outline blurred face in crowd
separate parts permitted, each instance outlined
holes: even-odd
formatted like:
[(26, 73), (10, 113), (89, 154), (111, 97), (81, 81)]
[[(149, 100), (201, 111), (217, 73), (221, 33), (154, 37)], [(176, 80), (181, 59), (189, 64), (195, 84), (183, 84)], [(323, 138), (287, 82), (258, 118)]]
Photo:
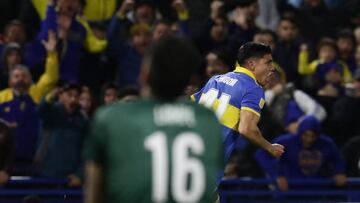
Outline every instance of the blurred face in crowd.
[(360, 44), (359, 44), (356, 49), (355, 58), (356, 62), (359, 68), (360, 66)]
[(248, 65), (254, 74), (256, 79), (260, 85), (265, 86), (266, 86), (268, 82), (270, 82), (271, 77), (274, 70), (272, 63), (273, 62), (271, 54), (267, 54), (262, 57), (263, 58), (259, 58), (249, 59), (248, 61)]
[(116, 89), (110, 88), (108, 89), (106, 89), (104, 95), (104, 101), (105, 105), (108, 105), (118, 101), (118, 91)]
[(275, 47), (275, 40), (271, 34), (261, 33), (259, 33), (254, 36), (254, 42), (258, 43), (262, 43), (270, 46), (273, 51)]
[(257, 2), (252, 4), (248, 7), (248, 14), (246, 14), (250, 17), (248, 18), (255, 19), (259, 14), (259, 7)]
[(92, 100), (90, 92), (86, 91), (83, 91), (80, 95), (79, 102), (81, 109), (85, 111), (85, 112), (89, 112), (91, 110), (92, 104)]
[(339, 54), (342, 59), (346, 60), (350, 58), (353, 52), (354, 44), (352, 40), (353, 39), (347, 38), (341, 38), (337, 40), (337, 46), (339, 50)]
[(356, 80), (354, 80), (353, 82), (354, 92), (355, 90), (355, 95), (354, 96), (358, 98), (360, 98), (360, 79)]
[(310, 130), (308, 130), (304, 132), (301, 136), (301, 140), (304, 147), (305, 148), (310, 148), (316, 141), (318, 137), (318, 135), (314, 132)]
[(16, 65), (21, 63), (21, 57), (19, 52), (15, 50), (13, 50), (9, 52), (6, 57), (6, 62), (7, 66), (9, 69), (10, 72), (12, 68)]
[(326, 73), (325, 78), (326, 82), (334, 84), (341, 84), (343, 79), (342, 75), (339, 71), (335, 69), (332, 69)]
[(5, 30), (4, 37), (4, 41), (7, 43), (16, 43), (21, 44), (25, 43), (26, 39), (26, 36), (24, 28), (20, 25), (11, 25)]
[(298, 30), (296, 26), (290, 21), (288, 20), (282, 20), (279, 25), (278, 30), (278, 34), (281, 40), (288, 42), (292, 41), (296, 38), (298, 34)]
[(13, 88), (16, 91), (22, 94), (27, 92), (30, 87), (32, 83), (32, 81), (30, 73), (25, 67), (20, 67), (22, 68), (17, 68), (13, 69), (10, 75), (9, 86)]
[(154, 42), (158, 42), (163, 36), (168, 34), (169, 32), (170, 34), (171, 29), (172, 28), (168, 25), (164, 23), (160, 23), (156, 25), (153, 32), (153, 40)]
[(138, 23), (143, 23), (152, 24), (152, 21), (153, 23), (155, 17), (155, 13), (152, 7), (148, 5), (144, 4), (136, 8), (135, 13), (135, 18), (136, 18)]
[(216, 41), (222, 41), (227, 37), (228, 33), (228, 25), (226, 21), (224, 19), (220, 18), (216, 18), (210, 32), (212, 39)]
[(322, 0), (307, 0), (305, 1), (307, 4), (308, 5), (311, 7), (318, 7), (322, 2)]
[(65, 91), (60, 94), (59, 101), (64, 105), (65, 109), (68, 113), (71, 113), (75, 111), (79, 105), (79, 91), (75, 89), (72, 89)]
[(209, 78), (215, 75), (223, 74), (229, 71), (229, 67), (225, 64), (225, 62), (218, 58), (219, 57), (215, 54), (210, 52), (206, 57), (207, 65), (206, 70), (206, 74)]
[(336, 50), (331, 46), (322, 46), (319, 51), (319, 57), (320, 59), (326, 61), (324, 62), (329, 62), (335, 59), (336, 57)]
[(79, 13), (81, 13), (82, 7), (80, 0), (58, 0), (58, 2), (57, 4), (59, 9), (59, 13), (66, 15), (71, 17)]
[(145, 53), (146, 48), (150, 45), (151, 41), (151, 33), (148, 31), (141, 30), (133, 34), (132, 39), (132, 43), (136, 50), (142, 55)]
[(354, 30), (354, 34), (356, 41), (357, 44), (360, 44), (360, 27), (358, 27)]

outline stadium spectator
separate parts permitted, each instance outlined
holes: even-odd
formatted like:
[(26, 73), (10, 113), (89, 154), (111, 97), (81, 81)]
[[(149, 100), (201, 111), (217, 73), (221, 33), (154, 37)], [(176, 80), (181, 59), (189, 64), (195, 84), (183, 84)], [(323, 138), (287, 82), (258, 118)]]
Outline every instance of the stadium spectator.
[(348, 67), (343, 61), (339, 60), (336, 44), (332, 39), (324, 38), (319, 42), (318, 47), (318, 58), (310, 63), (309, 62), (309, 56), (308, 49), (307, 45), (301, 45), (301, 51), (299, 54), (299, 63), (298, 70), (301, 75), (310, 75), (310, 80), (306, 80), (311, 83), (306, 85), (310, 87), (309, 89), (315, 90), (319, 96), (334, 97), (338, 97), (344, 94), (343, 84), (352, 81), (352, 76), (351, 72)]
[(260, 0), (258, 0), (259, 10), (259, 14), (256, 20), (256, 23), (259, 28), (264, 29), (268, 29), (274, 31), (277, 29), (280, 18), (280, 16), (277, 9), (276, 1)]
[[(55, 89), (45, 97), (42, 100), (38, 107), (39, 115), (42, 121), (42, 131), (40, 141), (40, 147), (37, 153), (37, 158), (41, 163), (39, 172), (41, 176), (50, 177), (60, 177), (69, 179), (69, 186), (80, 186), (82, 182), (81, 178), (83, 174), (82, 147), (86, 132), (87, 120), (80, 111), (79, 104), (80, 87), (76, 84), (66, 83), (60, 88)], [(55, 100), (58, 96), (58, 102)]]
[(134, 24), (131, 28), (130, 32), (131, 36), (130, 42), (127, 41), (123, 32), (121, 36), (122, 29), (125, 29), (125, 13), (127, 12), (120, 9), (117, 13), (113, 18), (110, 25), (108, 32), (108, 37), (109, 45), (108, 50), (109, 56), (113, 58), (117, 61), (118, 70), (118, 86), (121, 88), (128, 85), (139, 85), (137, 80), (140, 72), (140, 67), (143, 55), (146, 49), (151, 43), (151, 33), (150, 26), (144, 23), (138, 24)]
[(137, 87), (131, 86), (127, 86), (120, 90), (119, 93), (118, 100), (121, 102), (128, 102), (137, 101), (140, 97), (140, 93)]
[(354, 76), (354, 80), (352, 83), (352, 87), (349, 88), (346, 95), (338, 100), (333, 107), (333, 114), (331, 118), (331, 122), (332, 126), (331, 130), (334, 134), (336, 138), (337, 143), (342, 144), (353, 136), (360, 135), (360, 127), (358, 121), (358, 117), (360, 114), (360, 69), (357, 69)]
[(211, 12), (210, 17), (203, 26), (202, 30), (199, 35), (195, 37), (194, 42), (202, 55), (206, 55), (209, 51), (219, 49), (225, 49), (229, 43), (228, 39), (229, 31), (229, 24), (228, 19), (224, 12), (222, 8), (224, 3), (221, 1), (213, 1), (211, 5)]
[(94, 111), (95, 110), (94, 105), (94, 100), (93, 95), (91, 91), (88, 87), (84, 86), (81, 89), (81, 94), (80, 92), (79, 100), (80, 110), (83, 115), (86, 119), (90, 119), (91, 118)]
[(356, 48), (355, 57), (356, 65), (357, 69), (360, 69), (360, 43), (359, 43)]
[(268, 86), (265, 92), (265, 98), (266, 104), (271, 114), (273, 119), (278, 123), (282, 125), (283, 129), (292, 134), (296, 134), (298, 129), (299, 124), (303, 117), (311, 115), (316, 117), (319, 121), (323, 121), (326, 117), (326, 112), (324, 108), (312, 98), (304, 92), (298, 89), (291, 83), (286, 84), (281, 78), (281, 74), (276, 70), (273, 75), (273, 79)]
[(15, 149), (16, 150), (15, 157), (14, 166), (12, 174), (17, 175), (30, 175), (32, 169), (31, 165), (34, 157), (39, 130), (39, 121), (36, 109), (37, 104), (45, 94), (53, 88), (57, 82), (59, 77), (59, 66), (56, 49), (56, 37), (54, 32), (49, 32), (48, 41), (43, 41), (43, 44), (48, 53), (48, 56), (46, 62), (46, 69), (40, 79), (34, 84), (29, 70), (25, 66), (21, 65), (16, 66), (9, 74), (9, 85), (10, 87), (0, 92), (0, 117), (9, 123), (14, 137)]
[(299, 29), (297, 23), (294, 18), (288, 17), (282, 17), (279, 23), (277, 34), (278, 36), (278, 40), (275, 47), (273, 53), (275, 61), (279, 64), (279, 66), (283, 68), (286, 74), (286, 77), (288, 81), (294, 82), (296, 86), (300, 87), (300, 83), (301, 83), (299, 74), (297, 73), (298, 61), (299, 48), (300, 44), (304, 41), (299, 34)]
[(14, 156), (14, 149), (10, 128), (8, 127), (6, 122), (0, 119), (0, 185), (2, 185), (6, 183), (9, 179), (10, 175), (9, 173), (11, 169)]
[(210, 51), (206, 56), (206, 74), (207, 78), (211, 78), (213, 76), (227, 73), (228, 72), (234, 67), (235, 63), (235, 61), (231, 60), (224, 50), (214, 50), (212, 51)]
[(356, 43), (355, 38), (351, 30), (346, 29), (344, 30), (340, 30), (336, 40), (337, 46), (339, 53), (338, 52), (339, 58), (339, 59), (346, 63), (346, 64), (351, 72), (354, 73), (356, 69), (357, 68), (356, 63), (354, 56), (354, 52), (356, 47)]
[(233, 57), (235, 58), (238, 48), (246, 42), (251, 41), (256, 33), (260, 29), (256, 25), (255, 21), (259, 13), (257, 0), (236, 0), (234, 4), (233, 15), (232, 17), (233, 23), (230, 24), (229, 30), (230, 36), (229, 34), (228, 53), (234, 55)]
[(107, 83), (103, 86), (102, 91), (102, 102), (105, 106), (106, 105), (112, 104), (118, 101), (119, 91), (118, 86), (114, 83)]
[[(30, 67), (41, 62), (44, 57), (44, 50), (40, 47), (36, 45), (39, 41), (47, 39), (47, 34), (48, 30), (55, 30), (59, 39), (58, 48), (60, 55), (60, 79), (66, 81), (79, 82), (79, 67), (82, 55), (87, 51), (91, 53), (98, 53), (106, 49), (107, 43), (106, 39), (98, 39), (91, 29), (87, 21), (78, 14), (82, 11), (84, 1), (78, 0), (71, 1), (67, 0), (62, 0), (55, 2), (53, 0), (49, 0), (47, 7), (44, 5), (34, 6), (40, 9), (46, 8), (46, 14), (39, 14), (43, 20), (41, 25), (41, 29), (34, 43), (33, 44), (31, 57), (26, 57), (31, 59), (27, 62)], [(32, 1), (36, 4), (41, 4), (48, 1)], [(39, 12), (43, 12), (41, 9)]]
[(358, 146), (360, 145), (360, 134), (357, 134), (357, 136), (350, 138), (342, 147), (342, 152), (344, 156), (346, 167), (346, 172), (347, 176), (352, 177), (360, 177), (360, 151)]
[(285, 191), (289, 190), (288, 179), (308, 179), (329, 178), (333, 178), (338, 186), (342, 186), (346, 183), (345, 168), (344, 161), (336, 145), (331, 138), (321, 134), (319, 121), (314, 116), (305, 116), (299, 125), (299, 129), (297, 134), (289, 134), (280, 136), (273, 141), (283, 145), (286, 149), (284, 155), (278, 159), (271, 158), (264, 150), (259, 150), (256, 155), (258, 161), (264, 171), (269, 177), (277, 179), (278, 186), (281, 191)]
[(0, 65), (0, 90), (7, 88), (9, 84), (8, 81), (9, 78), (9, 74), (15, 66), (22, 63), (22, 51), (20, 45), (16, 43), (8, 43), (4, 48), (4, 49), (1, 56)]

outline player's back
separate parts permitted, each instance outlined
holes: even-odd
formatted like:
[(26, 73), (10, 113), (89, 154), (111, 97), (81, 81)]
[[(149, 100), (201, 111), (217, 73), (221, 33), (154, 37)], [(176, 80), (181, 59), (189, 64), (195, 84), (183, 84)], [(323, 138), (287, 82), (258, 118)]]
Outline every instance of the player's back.
[(216, 119), (210, 111), (198, 105), (187, 102), (175, 103), (163, 103), (150, 100), (132, 103), (115, 105), (100, 112), (96, 118), (101, 126), (96, 126), (102, 134), (102, 155), (103, 159), (107, 202), (213, 202), (215, 186), (215, 178), (217, 171), (222, 168), (223, 150), (221, 136), (221, 132)]
[(264, 93), (261, 86), (257, 83), (254, 75), (248, 70), (238, 66), (234, 71), (225, 74), (212, 77), (203, 88), (203, 89), (196, 93), (193, 98), (196, 102), (200, 103), (214, 111), (219, 119), (223, 127), (223, 131), (225, 150), (225, 158), (228, 159), (235, 148), (241, 150), (248, 144), (247, 140), (241, 137), (238, 131), (238, 127), (241, 115), (240, 114), (241, 110), (248, 110), (260, 116), (261, 109), (263, 108), (265, 102), (264, 97)]

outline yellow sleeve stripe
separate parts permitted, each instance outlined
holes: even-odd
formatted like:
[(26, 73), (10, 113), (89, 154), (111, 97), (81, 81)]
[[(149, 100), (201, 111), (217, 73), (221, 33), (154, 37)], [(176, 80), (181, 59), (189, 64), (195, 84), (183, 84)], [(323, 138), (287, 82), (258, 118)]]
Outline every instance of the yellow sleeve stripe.
[(194, 95), (191, 95), (190, 97), (191, 101), (195, 102), (196, 100)]
[(244, 110), (249, 111), (253, 113), (259, 117), (260, 117), (260, 114), (258, 112), (251, 108), (247, 107), (241, 107), (241, 110)]

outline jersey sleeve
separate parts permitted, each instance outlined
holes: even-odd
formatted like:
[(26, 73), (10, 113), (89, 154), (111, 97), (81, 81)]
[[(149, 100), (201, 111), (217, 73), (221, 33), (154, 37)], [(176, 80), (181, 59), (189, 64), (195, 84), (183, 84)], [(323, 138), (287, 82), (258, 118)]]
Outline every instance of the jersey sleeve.
[(262, 88), (261, 87), (257, 87), (250, 90), (245, 93), (243, 98), (241, 102), (241, 110), (246, 110), (252, 112), (258, 116), (260, 117), (261, 111), (265, 103), (264, 92)]
[(107, 130), (106, 129), (106, 120), (105, 113), (107, 113), (103, 111), (99, 111), (96, 115), (93, 122), (90, 132), (90, 133), (85, 142), (84, 155), (86, 160), (89, 161), (93, 161), (101, 165), (103, 165), (104, 158), (105, 156), (106, 144), (105, 140), (107, 135), (106, 134)]

